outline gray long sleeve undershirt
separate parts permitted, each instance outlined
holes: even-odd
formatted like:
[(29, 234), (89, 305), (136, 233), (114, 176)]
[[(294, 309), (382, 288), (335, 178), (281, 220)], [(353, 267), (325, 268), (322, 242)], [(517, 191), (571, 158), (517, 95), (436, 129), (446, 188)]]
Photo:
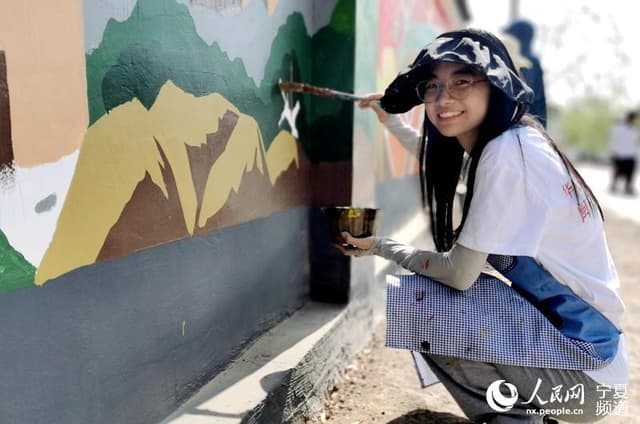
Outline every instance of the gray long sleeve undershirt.
[(403, 121), (400, 115), (390, 114), (387, 120), (383, 123), (389, 132), (393, 134), (406, 150), (417, 156), (419, 147), (421, 140), (421, 134)]
[[(460, 290), (466, 290), (476, 281), (480, 273), (484, 270), (488, 254), (470, 249), (456, 243), (451, 250), (443, 253), (420, 250), (416, 248), (402, 244), (387, 238), (375, 238), (374, 247), (369, 251), (361, 252), (365, 254), (374, 254), (393, 261), (407, 270), (432, 278), (450, 287)], [(420, 133), (403, 121), (399, 115), (390, 114), (384, 124), (388, 131), (394, 135), (406, 150), (417, 156), (421, 138)]]
[(373, 247), (369, 253), (374, 254), (395, 262), (404, 268), (415, 273), (432, 278), (448, 286), (458, 290), (466, 290), (477, 280), (485, 265), (488, 254), (467, 248), (459, 244), (455, 244), (449, 252), (436, 252), (426, 251), (402, 244), (390, 239), (375, 237)]

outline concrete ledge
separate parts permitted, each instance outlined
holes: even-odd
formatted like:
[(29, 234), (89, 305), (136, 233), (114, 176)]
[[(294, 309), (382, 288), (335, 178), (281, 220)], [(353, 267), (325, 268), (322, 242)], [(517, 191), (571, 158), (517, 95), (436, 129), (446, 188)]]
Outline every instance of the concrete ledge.
[[(166, 424), (255, 423), (304, 423), (306, 418), (316, 416), (323, 410), (325, 399), (341, 377), (341, 372), (371, 340), (373, 327), (383, 318), (384, 286), (384, 275), (399, 270), (397, 266), (379, 258), (359, 258), (352, 262), (352, 266), (376, 271), (369, 273), (371, 281), (354, 281), (349, 304), (345, 306), (316, 302), (310, 302), (287, 319), (263, 335), (236, 360), (171, 415), (161, 422)], [(391, 235), (395, 239), (409, 243), (424, 237), (426, 225), (424, 217), (421, 212), (403, 228)]]
[[(301, 380), (300, 372), (310, 367), (309, 362), (314, 360), (314, 346), (322, 346), (321, 340), (331, 337), (332, 329), (339, 326), (344, 319), (346, 308), (322, 303), (310, 302), (287, 319), (263, 335), (236, 360), (163, 422), (175, 424), (261, 422), (260, 416), (277, 414), (277, 409), (282, 409), (282, 414), (291, 415), (293, 411), (285, 411), (284, 405), (271, 405), (275, 402), (279, 404), (286, 388), (290, 387), (294, 393), (300, 392), (290, 380), (294, 379)], [(289, 408), (296, 408), (295, 399), (291, 399)], [(263, 422), (279, 422), (282, 420), (273, 418)], [(289, 397), (289, 393), (284, 393), (285, 397)], [(282, 346), (290, 346), (284, 350)]]

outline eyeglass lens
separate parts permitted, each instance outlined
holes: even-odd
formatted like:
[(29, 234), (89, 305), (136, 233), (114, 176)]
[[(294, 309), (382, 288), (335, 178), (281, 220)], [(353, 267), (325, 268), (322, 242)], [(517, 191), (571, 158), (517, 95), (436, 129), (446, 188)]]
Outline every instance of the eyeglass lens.
[(444, 84), (434, 81), (421, 81), (416, 87), (416, 91), (419, 98), (423, 101), (428, 103), (436, 101), (441, 94), (443, 89), (446, 89), (447, 93), (453, 98), (457, 100), (462, 100), (469, 95), (473, 83), (478, 82), (464, 79), (459, 79), (455, 80), (451, 80)]

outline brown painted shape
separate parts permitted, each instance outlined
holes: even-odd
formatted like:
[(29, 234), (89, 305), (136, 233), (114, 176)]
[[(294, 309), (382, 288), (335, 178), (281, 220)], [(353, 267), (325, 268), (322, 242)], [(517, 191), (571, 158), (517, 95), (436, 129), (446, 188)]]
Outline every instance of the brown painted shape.
[(119, 219), (109, 232), (105, 241), (97, 257), (97, 261), (116, 258), (138, 250), (162, 244), (166, 242), (185, 238), (189, 236), (185, 223), (174, 174), (163, 150), (155, 137), (153, 137), (162, 159), (161, 170), (168, 196), (166, 197), (160, 188), (153, 181), (147, 170), (144, 177), (137, 185), (130, 199), (126, 204)]
[(0, 168), (7, 167), (11, 168), (14, 158), (12, 145), (10, 112), (9, 93), (7, 78), (7, 70), (5, 52), (0, 50)]
[[(229, 195), (223, 207), (215, 214), (207, 219), (204, 227), (195, 229), (197, 234), (203, 236), (213, 229), (226, 227), (273, 214), (273, 206), (270, 197), (272, 191), (272, 187), (267, 173), (268, 168), (266, 162), (262, 149), (255, 149), (255, 156), (261, 156), (254, 159), (256, 164), (249, 173), (245, 171), (242, 177), (240, 185), (237, 191), (233, 190)], [(261, 168), (265, 173), (260, 172), (257, 164), (259, 160), (261, 163)]]
[(188, 159), (191, 170), (192, 178), (196, 194), (197, 202), (196, 216), (195, 223), (199, 219), (202, 203), (209, 174), (213, 165), (218, 159), (224, 151), (231, 135), (238, 121), (239, 116), (235, 113), (228, 110), (219, 120), (218, 131), (206, 135), (206, 143), (197, 146), (185, 145)]
[[(311, 197), (309, 186), (309, 163), (302, 150), (299, 143), (297, 143), (299, 165), (292, 163), (276, 180), (273, 186), (270, 182), (269, 175), (261, 173), (256, 165), (250, 172), (245, 172), (238, 190), (232, 192), (224, 206), (214, 215), (208, 218), (204, 227), (196, 229), (196, 233), (202, 236), (213, 230), (243, 223), (256, 219), (267, 217), (287, 207), (307, 205)], [(261, 155), (257, 160), (262, 162), (262, 169), (267, 170), (265, 157), (262, 150), (256, 150), (256, 155)]]
[(297, 155), (299, 164), (291, 163), (287, 169), (279, 175), (274, 184), (272, 193), (270, 197), (278, 209), (282, 209), (282, 205), (298, 206), (303, 205), (308, 205), (311, 200), (310, 174), (311, 170), (311, 165), (300, 143), (296, 140)]
[(267, 176), (263, 174), (254, 166), (253, 170), (244, 173), (242, 180), (237, 192), (233, 191), (231, 192), (225, 205), (214, 215), (207, 220), (205, 226), (196, 230), (196, 234), (204, 236), (210, 231), (219, 228), (227, 227), (270, 215), (274, 212), (273, 203), (270, 198), (272, 188)]

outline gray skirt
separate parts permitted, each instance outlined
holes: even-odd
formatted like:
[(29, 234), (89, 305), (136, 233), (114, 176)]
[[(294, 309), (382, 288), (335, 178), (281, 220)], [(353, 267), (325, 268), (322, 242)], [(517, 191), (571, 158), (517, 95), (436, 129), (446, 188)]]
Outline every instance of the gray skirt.
[(589, 343), (566, 337), (536, 308), (508, 285), (493, 276), (482, 274), (472, 287), (465, 291), (458, 291), (429, 278), (415, 274), (387, 276), (386, 331), (386, 343), (388, 347), (475, 361), (519, 366), (576, 370), (593, 370), (601, 368), (610, 362), (599, 357), (593, 346)]

